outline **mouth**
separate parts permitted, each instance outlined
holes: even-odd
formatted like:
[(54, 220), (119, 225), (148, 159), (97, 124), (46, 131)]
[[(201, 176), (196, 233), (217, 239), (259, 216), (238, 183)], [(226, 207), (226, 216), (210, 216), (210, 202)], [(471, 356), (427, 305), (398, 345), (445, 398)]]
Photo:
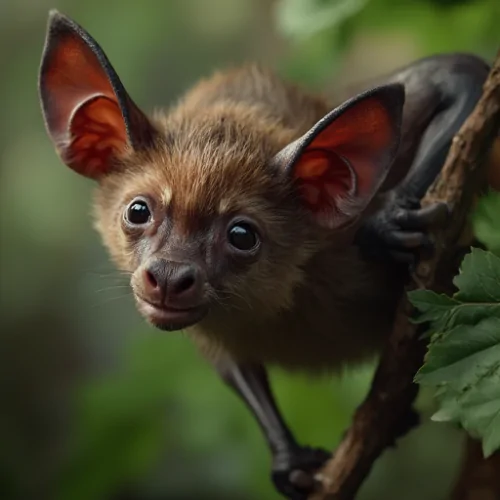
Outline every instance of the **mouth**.
[(145, 318), (148, 321), (155, 327), (165, 331), (177, 331), (194, 325), (204, 318), (208, 311), (208, 306), (204, 304), (189, 308), (176, 308), (156, 305), (139, 297), (136, 297), (139, 311)]

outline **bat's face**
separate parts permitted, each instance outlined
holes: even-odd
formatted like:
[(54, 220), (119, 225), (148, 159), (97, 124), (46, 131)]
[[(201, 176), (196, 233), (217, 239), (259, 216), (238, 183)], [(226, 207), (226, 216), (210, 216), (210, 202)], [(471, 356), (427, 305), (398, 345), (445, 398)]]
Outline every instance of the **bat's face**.
[(140, 311), (146, 319), (162, 329), (175, 330), (198, 323), (214, 308), (246, 310), (258, 314), (275, 314), (292, 304), (294, 289), (302, 278), (304, 264), (319, 245), (318, 233), (335, 230), (358, 219), (384, 180), (398, 148), (404, 93), (400, 85), (382, 87), (355, 97), (329, 113), (301, 138), (285, 128), (278, 117), (271, 118), (259, 106), (233, 101), (187, 109), (181, 105), (170, 114), (153, 120), (147, 117), (129, 96), (100, 46), (84, 29), (60, 13), (52, 12), (40, 70), (39, 91), (46, 128), (62, 161), (73, 170), (98, 182), (95, 206), (96, 225), (117, 266), (132, 273), (131, 285)]
[(246, 127), (236, 115), (215, 113), (204, 117), (196, 116), (190, 124), (181, 125), (174, 119), (161, 136), (169, 137), (168, 142), (160, 142), (146, 153), (130, 157), (118, 171), (101, 180), (97, 193), (95, 211), (97, 226), (111, 254), (120, 267), (132, 273), (131, 283), (139, 310), (149, 322), (164, 330), (177, 330), (194, 324), (215, 308), (256, 310), (272, 314), (291, 304), (293, 291), (302, 274), (302, 266), (314, 249), (310, 218), (294, 195), (292, 185), (272, 162), (271, 145), (266, 145), (250, 124)]

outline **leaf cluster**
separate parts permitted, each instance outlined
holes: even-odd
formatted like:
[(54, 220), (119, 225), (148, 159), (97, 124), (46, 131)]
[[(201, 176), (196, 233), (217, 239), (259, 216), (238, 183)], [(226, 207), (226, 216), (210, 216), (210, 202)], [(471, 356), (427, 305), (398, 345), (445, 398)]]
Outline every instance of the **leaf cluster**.
[(451, 297), (426, 290), (413, 291), (409, 295), (410, 301), (421, 312), (415, 321), (421, 323), (429, 323), (432, 336), (424, 364), (416, 376), (416, 382), (424, 386), (435, 387), (439, 410), (433, 415), (433, 420), (458, 423), (474, 437), (482, 440), (483, 453), (487, 457), (500, 448), (500, 258), (488, 251), (475, 248), (463, 260), (459, 274), (453, 279), (458, 291)]

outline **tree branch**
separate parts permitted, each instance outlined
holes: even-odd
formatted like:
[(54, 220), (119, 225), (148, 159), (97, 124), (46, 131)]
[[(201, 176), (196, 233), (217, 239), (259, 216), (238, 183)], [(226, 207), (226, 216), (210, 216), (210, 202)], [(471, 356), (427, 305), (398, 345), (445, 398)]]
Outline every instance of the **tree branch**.
[[(382, 355), (368, 395), (356, 412), (351, 426), (331, 459), (318, 474), (322, 484), (320, 491), (311, 496), (311, 500), (352, 500), (369, 472), (374, 462), (386, 447), (394, 443), (401, 429), (401, 423), (410, 413), (412, 404), (417, 392), (417, 387), (413, 382), (414, 375), (422, 364), (425, 346), (419, 339), (418, 327), (408, 321), (414, 311), (405, 294), (400, 303), (393, 330)], [(483, 89), (483, 94), (476, 107), (454, 139), (441, 174), (430, 188), (422, 204), (440, 201), (446, 201), (452, 209), (451, 221), (443, 232), (436, 235), (436, 251), (432, 259), (419, 264), (408, 290), (423, 288), (441, 291), (450, 286), (450, 262), (466, 223), (466, 218), (472, 204), (474, 196), (484, 184), (487, 156), (500, 128), (500, 51)], [(442, 282), (445, 275), (447, 283)]]
[(494, 500), (499, 498), (500, 494), (500, 453), (495, 453), (487, 459), (484, 459), (480, 442), (468, 436), (465, 442), (465, 451), (462, 466), (455, 486), (451, 498), (453, 500)]

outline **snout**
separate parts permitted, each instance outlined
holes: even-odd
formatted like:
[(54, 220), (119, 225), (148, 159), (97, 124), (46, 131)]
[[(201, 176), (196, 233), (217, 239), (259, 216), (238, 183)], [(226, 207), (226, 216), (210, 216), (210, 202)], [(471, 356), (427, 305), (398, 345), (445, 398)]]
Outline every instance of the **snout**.
[(193, 325), (202, 319), (207, 312), (208, 306), (205, 296), (206, 284), (206, 276), (201, 267), (195, 263), (189, 262), (175, 262), (160, 258), (156, 258), (149, 261), (134, 273), (132, 284), (135, 294), (139, 310), (147, 320), (157, 327), (164, 330), (178, 330)]

